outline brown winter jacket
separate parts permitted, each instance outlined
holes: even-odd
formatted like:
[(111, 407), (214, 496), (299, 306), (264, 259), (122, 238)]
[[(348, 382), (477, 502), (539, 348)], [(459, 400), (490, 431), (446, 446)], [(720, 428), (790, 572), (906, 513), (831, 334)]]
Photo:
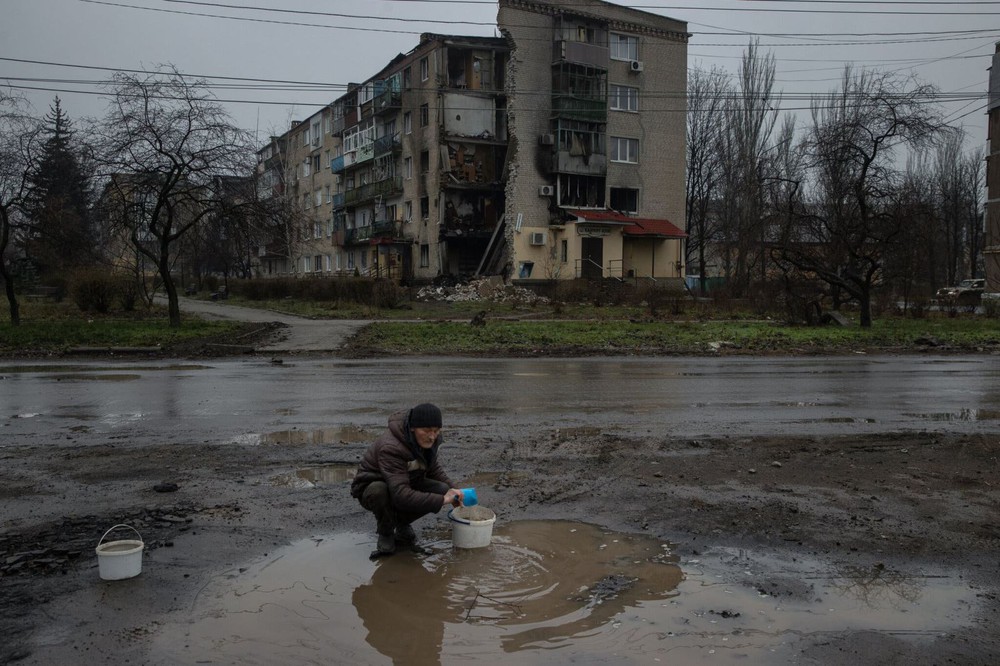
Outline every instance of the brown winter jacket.
[(369, 483), (380, 480), (386, 482), (394, 507), (402, 511), (416, 513), (437, 513), (442, 507), (442, 495), (420, 491), (415, 489), (424, 478), (440, 481), (452, 488), (453, 484), (437, 461), (437, 452), (442, 440), (440, 434), (432, 447), (426, 455), (412, 438), (408, 424), (409, 411), (400, 411), (389, 417), (388, 430), (374, 441), (365, 452), (351, 486), (352, 497), (360, 498)]

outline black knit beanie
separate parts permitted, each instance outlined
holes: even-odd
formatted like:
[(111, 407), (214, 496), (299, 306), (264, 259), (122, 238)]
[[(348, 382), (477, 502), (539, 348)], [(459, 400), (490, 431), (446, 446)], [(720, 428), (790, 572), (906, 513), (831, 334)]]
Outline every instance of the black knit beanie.
[(442, 417), (441, 410), (435, 405), (428, 403), (423, 403), (411, 408), (409, 415), (409, 428), (423, 428), (427, 427), (438, 428), (442, 428)]

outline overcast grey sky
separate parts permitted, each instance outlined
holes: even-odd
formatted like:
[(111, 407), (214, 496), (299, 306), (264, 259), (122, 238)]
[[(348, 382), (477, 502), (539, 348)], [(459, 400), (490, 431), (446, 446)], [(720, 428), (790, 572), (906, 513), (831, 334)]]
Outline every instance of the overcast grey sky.
[[(412, 50), (422, 32), (495, 35), (496, 3), (485, 0), (0, 0), (0, 84), (19, 87), (42, 115), (57, 93), (72, 120), (104, 113), (99, 84), (116, 68), (141, 70), (169, 62), (185, 73), (207, 77), (235, 77), (249, 80), (213, 79), (214, 91), (240, 125), (265, 135), (285, 128), (290, 119), (304, 117), (341, 94), (347, 82), (365, 80), (398, 53)], [(985, 146), (987, 77), (995, 42), (1000, 38), (1000, 0), (971, 0), (964, 2), (899, 2), (756, 0), (642, 0), (620, 4), (686, 21), (690, 32), (689, 68), (718, 66), (735, 73), (750, 38), (759, 38), (762, 52), (773, 52), (777, 62), (776, 90), (784, 94), (782, 109), (808, 109), (808, 95), (835, 88), (846, 64), (912, 73), (939, 87), (950, 123), (967, 127), (971, 146)], [(312, 85), (280, 84), (272, 81), (293, 81)]]

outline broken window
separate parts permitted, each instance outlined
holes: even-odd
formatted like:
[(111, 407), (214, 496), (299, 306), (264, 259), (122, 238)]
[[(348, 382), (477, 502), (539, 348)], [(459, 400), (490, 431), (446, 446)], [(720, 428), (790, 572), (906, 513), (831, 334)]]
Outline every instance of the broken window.
[(602, 176), (589, 176), (570, 174), (559, 174), (558, 178), (559, 188), (558, 194), (559, 198), (558, 205), (571, 207), (600, 208), (605, 208), (605, 189), (606, 179)]

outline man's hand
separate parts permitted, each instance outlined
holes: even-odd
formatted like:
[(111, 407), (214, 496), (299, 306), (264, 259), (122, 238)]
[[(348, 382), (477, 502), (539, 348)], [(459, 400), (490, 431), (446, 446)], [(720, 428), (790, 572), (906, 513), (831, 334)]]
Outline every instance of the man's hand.
[(460, 490), (452, 488), (448, 490), (446, 494), (444, 495), (443, 506), (451, 505), (456, 507), (461, 505), (462, 501), (462, 495)]

